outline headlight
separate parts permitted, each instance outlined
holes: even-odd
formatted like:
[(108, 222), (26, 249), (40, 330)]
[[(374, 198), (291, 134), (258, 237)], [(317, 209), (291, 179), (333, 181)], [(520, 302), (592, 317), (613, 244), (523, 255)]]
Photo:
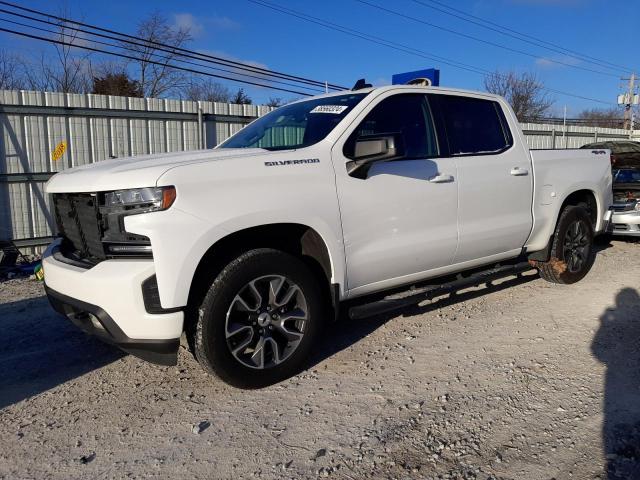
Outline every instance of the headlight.
[(173, 204), (176, 198), (176, 189), (172, 186), (158, 187), (138, 188), (106, 192), (100, 196), (100, 211), (102, 239), (106, 254), (114, 257), (129, 256), (144, 257), (152, 257), (152, 251), (150, 241), (148, 237), (126, 231), (124, 221), (127, 216), (151, 212), (166, 210)]
[(640, 211), (640, 201), (636, 200), (636, 202), (634, 206), (634, 210), (639, 211)]
[(155, 187), (120, 190), (105, 193), (104, 198), (104, 207), (111, 209), (125, 210), (129, 214), (166, 210), (173, 204), (176, 198), (176, 191), (174, 186), (167, 187)]

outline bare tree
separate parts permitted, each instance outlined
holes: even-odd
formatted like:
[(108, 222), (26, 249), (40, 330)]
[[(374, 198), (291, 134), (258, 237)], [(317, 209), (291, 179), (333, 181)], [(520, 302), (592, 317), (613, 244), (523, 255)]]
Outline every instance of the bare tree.
[(231, 91), (224, 85), (218, 82), (213, 81), (209, 79), (203, 81), (197, 78), (193, 77), (185, 86), (182, 91), (182, 95), (185, 99), (195, 101), (225, 102), (229, 102), (232, 96)]
[(282, 98), (278, 97), (270, 97), (267, 103), (266, 102), (266, 106), (273, 107), (278, 107), (283, 105), (284, 103)]
[[(37, 90), (54, 91), (66, 93), (85, 93), (91, 90), (92, 83), (90, 53), (79, 48), (85, 41), (79, 34), (78, 30), (74, 28), (73, 24), (59, 20), (54, 38), (66, 44), (55, 44), (53, 48), (56, 54), (52, 56), (42, 53), (37, 67), (27, 65), (24, 70), (25, 78), (29, 88)], [(62, 11), (59, 16), (63, 18), (68, 18), (67, 11)]]
[(239, 88), (239, 90), (230, 98), (230, 102), (236, 104), (252, 104), (252, 100), (245, 92), (243, 88)]
[(554, 102), (544, 91), (544, 85), (539, 81), (534, 73), (526, 73), (519, 74), (513, 71), (505, 72), (496, 71), (484, 77), (484, 86), (486, 91), (505, 97), (512, 107), (517, 117), (520, 121), (529, 120), (536, 120), (544, 116), (548, 113)]
[(26, 82), (22, 72), (23, 60), (19, 57), (4, 50), (5, 49), (0, 49), (0, 89), (12, 90), (25, 89), (26, 87)]
[(189, 27), (178, 27), (171, 25), (167, 19), (159, 12), (155, 12), (139, 23), (135, 36), (144, 42), (139, 45), (123, 44), (122, 47), (128, 55), (133, 55), (139, 59), (132, 61), (137, 70), (137, 80), (140, 84), (143, 96), (150, 97), (158, 97), (183, 87), (187, 78), (185, 73), (170, 67), (179, 57), (178, 53), (170, 48), (163, 47), (157, 44), (162, 44), (171, 47), (183, 48), (192, 38)]
[(578, 119), (582, 120), (584, 125), (607, 128), (623, 128), (624, 126), (623, 111), (619, 108), (600, 109), (588, 109), (583, 111), (578, 114)]

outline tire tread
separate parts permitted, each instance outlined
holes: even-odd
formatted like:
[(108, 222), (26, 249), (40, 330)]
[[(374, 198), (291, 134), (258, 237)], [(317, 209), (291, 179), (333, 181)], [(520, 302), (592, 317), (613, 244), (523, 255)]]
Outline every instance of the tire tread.
[[(589, 218), (585, 208), (581, 205), (569, 205), (564, 208), (559, 217), (554, 234), (550, 251), (550, 259), (545, 262), (537, 262), (537, 267), (541, 278), (551, 283), (562, 284), (575, 283), (562, 274), (565, 272), (559, 271), (555, 262), (561, 262), (558, 258), (557, 252), (562, 249), (562, 245), (563, 239), (560, 237), (559, 232), (567, 217), (571, 215), (575, 212), (579, 215), (584, 215), (587, 219)], [(594, 260), (590, 259), (587, 271), (588, 272)], [(593, 249), (593, 231), (591, 234), (592, 248)], [(593, 257), (593, 251), (592, 249), (591, 254)]]
[(276, 249), (266, 248), (261, 248), (248, 251), (240, 255), (225, 266), (219, 273), (213, 281), (197, 310), (195, 324), (188, 333), (195, 358), (206, 372), (217, 377), (230, 384), (242, 388), (259, 388), (274, 382), (266, 381), (271, 376), (280, 378), (271, 372), (261, 370), (263, 379), (256, 375), (239, 376), (229, 372), (229, 368), (212, 361), (211, 343), (213, 343), (211, 337), (213, 329), (207, 329), (209, 320), (205, 317), (212, 308), (216, 299), (220, 294), (230, 278), (236, 275), (249, 266), (253, 267), (257, 265), (288, 262), (291, 267), (302, 270), (319, 292), (316, 280), (312, 273), (298, 257)]

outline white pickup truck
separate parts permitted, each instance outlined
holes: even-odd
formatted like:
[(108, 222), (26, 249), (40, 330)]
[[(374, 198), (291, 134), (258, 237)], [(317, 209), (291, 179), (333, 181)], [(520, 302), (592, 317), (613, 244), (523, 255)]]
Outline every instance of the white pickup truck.
[(250, 124), (215, 149), (114, 159), (59, 172), (46, 184), (55, 208), (60, 237), (47, 249), (43, 260), (46, 288), (52, 305), (84, 330), (145, 359), (162, 364), (175, 364), (182, 333), (202, 367), (234, 385), (249, 388), (272, 384), (300, 370), (317, 342), (323, 323), (337, 316), (340, 304), (448, 275), (523, 260), (536, 268), (547, 281), (569, 284), (584, 278), (594, 262), (593, 238), (605, 229), (611, 215), (612, 194), (609, 156), (606, 150), (529, 151), (509, 104), (498, 96), (444, 88), (389, 86), (354, 90), (305, 99), (277, 109)]

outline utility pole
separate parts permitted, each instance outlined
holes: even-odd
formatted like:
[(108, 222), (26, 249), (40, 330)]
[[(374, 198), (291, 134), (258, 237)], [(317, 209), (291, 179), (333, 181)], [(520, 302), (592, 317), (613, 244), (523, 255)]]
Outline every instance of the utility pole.
[(567, 125), (567, 107), (565, 104), (564, 108), (563, 119), (563, 132), (564, 148), (567, 149), (568, 147)]
[(629, 78), (622, 78), (623, 81), (628, 81), (627, 91), (618, 97), (618, 105), (624, 105), (625, 109), (624, 114), (624, 128), (630, 131), (632, 136), (635, 126), (635, 120), (634, 105), (638, 105), (639, 101), (639, 97), (636, 93), (636, 76), (633, 72)]

